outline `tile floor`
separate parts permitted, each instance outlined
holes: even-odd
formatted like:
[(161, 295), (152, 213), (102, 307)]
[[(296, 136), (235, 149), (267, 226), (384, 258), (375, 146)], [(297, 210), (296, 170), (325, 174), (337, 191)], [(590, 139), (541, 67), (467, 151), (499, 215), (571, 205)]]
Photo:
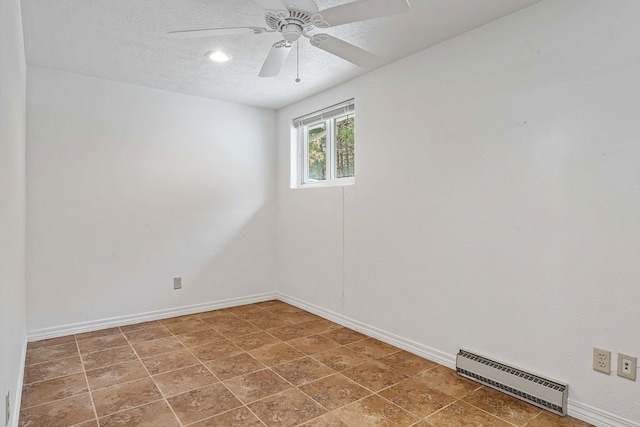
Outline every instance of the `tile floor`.
[(589, 425), (570, 417), (560, 418), (460, 377), (454, 371), (281, 302), (270, 301), (255, 304), (28, 343), (19, 426), (49, 427), (174, 426), (270, 427), (277, 426), (335, 427), (343, 426), (432, 427), (514, 426), (539, 427), (585, 427)]

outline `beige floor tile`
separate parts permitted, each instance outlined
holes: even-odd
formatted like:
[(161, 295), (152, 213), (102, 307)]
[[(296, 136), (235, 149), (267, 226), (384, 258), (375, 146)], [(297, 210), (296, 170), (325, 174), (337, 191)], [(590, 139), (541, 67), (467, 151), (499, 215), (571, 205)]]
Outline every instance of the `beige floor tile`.
[(460, 401), (457, 401), (425, 419), (435, 427), (458, 427), (481, 426), (504, 427), (512, 427), (510, 424), (491, 415), (477, 408)]
[(240, 347), (246, 351), (255, 350), (267, 346), (279, 343), (282, 341), (265, 332), (261, 331), (256, 333), (234, 338), (233, 341)]
[(260, 328), (242, 319), (238, 319), (238, 321), (231, 323), (227, 323), (214, 327), (220, 334), (226, 337), (231, 338), (247, 335), (261, 331)]
[(167, 398), (169, 403), (180, 420), (185, 425), (197, 422), (242, 406), (241, 402), (221, 383), (217, 383), (212, 385)]
[(24, 427), (33, 427), (37, 426), (48, 427), (65, 427), (89, 421), (95, 418), (90, 396), (87, 392), (86, 394), (78, 395), (61, 400), (30, 408), (21, 410), (19, 422), (19, 426)]
[(147, 322), (139, 323), (130, 325), (120, 326), (121, 331), (124, 333), (140, 329), (151, 328), (161, 326), (161, 323), (157, 321), (149, 321)]
[(288, 341), (289, 345), (304, 353), (309, 355), (329, 350), (340, 346), (338, 343), (322, 336), (318, 335), (312, 335)]
[(269, 369), (265, 369), (260, 371), (255, 372), (225, 381), (224, 384), (245, 404), (250, 403), (285, 390), (292, 387), (289, 383)]
[(189, 350), (185, 349), (175, 351), (161, 354), (142, 359), (144, 365), (152, 376), (154, 375), (179, 369), (199, 364), (200, 362)]
[(164, 325), (171, 325), (187, 321), (196, 320), (200, 319), (201, 317), (200, 313), (193, 313), (195, 314), (191, 314), (174, 317), (159, 320), (160, 323)]
[(179, 334), (175, 337), (187, 347), (192, 347), (205, 344), (216, 341), (221, 339), (222, 337), (219, 333), (209, 326), (209, 328), (207, 329)]
[(304, 424), (300, 427), (350, 427), (342, 421), (331, 413), (328, 413)]
[(116, 327), (114, 328), (108, 328), (84, 333), (76, 334), (75, 337), (77, 341), (81, 341), (93, 338), (108, 336), (108, 335), (121, 334), (120, 328)]
[(249, 352), (254, 357), (259, 361), (268, 366), (272, 366), (290, 361), (304, 357), (305, 355), (292, 347), (284, 343), (280, 343), (271, 346), (265, 347)]
[(39, 363), (50, 362), (78, 355), (78, 350), (75, 341), (56, 345), (47, 346), (31, 349), (26, 352), (25, 364), (28, 365)]
[(283, 312), (279, 313), (279, 317), (290, 322), (294, 324), (299, 324), (311, 321), (320, 319), (320, 317), (310, 313), (302, 311), (296, 312)]
[(49, 402), (66, 398), (76, 395), (87, 393), (88, 391), (85, 379), (83, 373), (71, 375), (29, 384), (23, 386), (21, 404), (23, 409), (43, 404)]
[(117, 347), (85, 354), (82, 358), (85, 370), (90, 370), (112, 365), (132, 361), (137, 360), (137, 356), (131, 346), (127, 345), (125, 346)]
[(287, 341), (306, 336), (314, 334), (312, 332), (300, 325), (290, 325), (286, 326), (273, 329), (269, 329), (267, 332), (277, 338), (283, 341)]
[(241, 353), (242, 349), (226, 338), (221, 338), (217, 340), (203, 345), (192, 347), (190, 349), (197, 358), (204, 362), (220, 359), (236, 354)]
[(342, 328), (342, 326), (328, 320), (318, 317), (318, 318), (301, 323), (300, 322), (300, 326), (302, 326), (313, 333), (319, 334)]
[(541, 410), (520, 400), (514, 398), (506, 394), (484, 387), (483, 387), (464, 397), (463, 401), (481, 409), (493, 415), (519, 427), (523, 426), (530, 421), (541, 412)]
[(400, 407), (421, 418), (428, 416), (454, 402), (456, 399), (438, 390), (428, 388), (424, 383), (413, 378), (410, 378), (380, 392), (378, 394)]
[(224, 358), (215, 360), (206, 364), (218, 378), (222, 380), (226, 380), (238, 376), (243, 375), (260, 370), (265, 368), (266, 366), (247, 353), (243, 352)]
[(86, 371), (87, 380), (92, 391), (147, 377), (148, 374), (143, 365), (138, 359), (133, 361), (112, 365), (92, 370)]
[(94, 419), (95, 420), (92, 420), (76, 424), (75, 424), (71, 427), (99, 427), (98, 421)]
[(222, 310), (220, 315), (203, 318), (201, 315), (200, 319), (211, 326), (211, 327), (216, 328), (227, 324), (236, 322), (242, 319), (232, 313)]
[(571, 417), (561, 417), (544, 411), (525, 426), (527, 427), (594, 427), (587, 423)]
[(195, 332), (207, 329), (210, 329), (210, 326), (198, 318), (193, 319), (184, 321), (171, 324), (166, 324), (165, 326), (172, 334), (176, 335)]
[(120, 332), (104, 336), (96, 337), (80, 341), (78, 341), (78, 347), (83, 355), (84, 354), (121, 346), (125, 346), (129, 344), (124, 335)]
[(382, 358), (400, 350), (395, 347), (373, 338), (368, 338), (363, 340), (362, 340), (346, 345), (346, 347), (358, 353), (374, 359)]
[(281, 376), (295, 386), (299, 386), (324, 377), (334, 374), (334, 370), (319, 362), (306, 356), (305, 358), (299, 359), (274, 366), (272, 369)]
[(235, 313), (238, 317), (246, 321), (251, 322), (252, 320), (256, 320), (268, 317), (274, 317), (274, 314), (266, 310), (259, 307), (254, 307)]
[(162, 396), (152, 380), (148, 377), (102, 389), (92, 392), (95, 407), (98, 417), (103, 417), (107, 415), (136, 407), (162, 399)]
[(420, 420), (417, 417), (405, 411), (399, 407), (376, 395), (373, 395), (336, 410), (333, 413), (342, 421), (351, 426), (374, 427), (403, 427), (410, 426)]
[(283, 319), (272, 313), (271, 316), (266, 316), (249, 322), (264, 330), (270, 330), (292, 325), (293, 324), (285, 319)]
[(38, 348), (56, 345), (71, 343), (75, 343), (75, 338), (72, 334), (68, 336), (66, 336), (41, 340), (27, 343), (27, 350), (32, 350)]
[(180, 427), (180, 423), (170, 408), (164, 400), (160, 400), (152, 403), (127, 410), (101, 418), (99, 420), (100, 427), (121, 427), (125, 426), (132, 427)]
[(402, 350), (387, 356), (379, 359), (380, 362), (409, 376), (413, 376), (430, 369), (435, 368), (439, 364)]
[(282, 303), (282, 304), (265, 307), (265, 309), (280, 316), (282, 316), (285, 314), (292, 314), (304, 312), (300, 309), (291, 305), (284, 303)]
[(156, 326), (147, 328), (129, 331), (125, 333), (126, 336), (129, 342), (133, 344), (138, 342), (154, 340), (162, 338), (166, 338), (172, 336), (171, 332), (163, 326)]
[(242, 407), (227, 412), (201, 421), (194, 424), (189, 425), (189, 427), (264, 427), (264, 424), (250, 411), (246, 407)]
[(202, 364), (192, 366), (153, 376), (154, 381), (165, 397), (177, 395), (218, 382), (218, 379)]
[(45, 362), (38, 364), (28, 365), (25, 367), (24, 380), (24, 384), (29, 384), (34, 382), (41, 381), (83, 372), (82, 365), (80, 358), (77, 354), (76, 356), (60, 359), (50, 362)]
[(292, 427), (313, 419), (322, 415), (327, 412), (315, 402), (297, 389), (290, 389), (281, 393), (250, 404), (249, 407), (268, 427)]
[(309, 396), (315, 401), (328, 410), (333, 410), (339, 408), (370, 395), (371, 392), (341, 374), (334, 374), (334, 375), (320, 379), (300, 387), (300, 390)]
[(347, 328), (341, 327), (341, 328), (329, 330), (329, 331), (322, 333), (322, 336), (326, 337), (342, 345), (345, 345), (359, 341), (367, 338), (367, 336), (356, 331)]
[(438, 367), (424, 372), (415, 377), (415, 378), (424, 383), (430, 388), (441, 391), (449, 395), (457, 398), (461, 398), (469, 394), (475, 390), (481, 387), (481, 385), (458, 375), (454, 370), (439, 365)]
[(396, 371), (381, 363), (376, 361), (370, 361), (356, 367), (348, 369), (342, 372), (342, 374), (366, 388), (374, 392), (378, 391), (391, 386), (407, 378), (407, 376), (397, 371)]
[(184, 348), (183, 344), (174, 337), (169, 337), (153, 340), (133, 343), (132, 346), (140, 358), (142, 358), (178, 350)]
[(339, 347), (331, 350), (319, 353), (313, 355), (313, 358), (321, 362), (331, 368), (337, 371), (341, 371), (358, 366), (371, 360), (367, 357), (357, 353), (345, 347)]

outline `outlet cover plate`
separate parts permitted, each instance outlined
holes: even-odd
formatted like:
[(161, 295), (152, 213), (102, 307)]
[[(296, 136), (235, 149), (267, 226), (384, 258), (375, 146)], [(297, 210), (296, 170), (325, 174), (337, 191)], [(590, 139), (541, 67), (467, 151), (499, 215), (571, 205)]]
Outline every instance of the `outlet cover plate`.
[(174, 277), (174, 288), (175, 290), (183, 288), (182, 287), (182, 278), (180, 277)]
[(611, 370), (611, 352), (609, 351), (597, 348), (593, 348), (593, 370), (601, 372), (606, 374), (610, 374)]
[(637, 367), (637, 357), (627, 355), (620, 353), (618, 354), (617, 375), (619, 376), (628, 379), (632, 381), (636, 381)]

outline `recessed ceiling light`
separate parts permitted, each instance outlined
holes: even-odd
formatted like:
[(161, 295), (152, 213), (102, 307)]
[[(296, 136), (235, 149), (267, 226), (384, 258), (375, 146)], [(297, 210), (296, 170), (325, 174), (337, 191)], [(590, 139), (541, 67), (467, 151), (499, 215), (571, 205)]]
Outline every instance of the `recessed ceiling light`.
[(207, 57), (211, 60), (218, 63), (222, 63), (227, 62), (231, 60), (231, 55), (227, 54), (222, 51), (211, 51), (206, 54)]

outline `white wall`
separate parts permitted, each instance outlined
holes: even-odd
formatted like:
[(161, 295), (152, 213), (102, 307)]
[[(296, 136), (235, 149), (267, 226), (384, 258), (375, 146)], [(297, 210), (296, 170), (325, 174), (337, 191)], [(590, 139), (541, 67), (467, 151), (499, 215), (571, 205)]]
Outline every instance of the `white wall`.
[[(274, 251), (275, 111), (261, 109), (123, 84), (30, 66), (27, 73), (28, 127), (27, 162), (28, 201), (27, 272), (28, 332), (33, 333), (95, 321), (275, 292)], [(183, 290), (173, 291), (173, 276), (183, 277)]]
[(10, 390), (12, 409), (10, 425), (17, 425), (17, 416), (20, 393), (23, 358), (26, 341), (25, 313), (25, 163), (26, 91), (25, 87), (26, 73), (20, 4), (18, 0), (0, 1), (0, 400), (0, 421), (4, 426), (5, 416), (5, 395)]
[[(640, 383), (591, 371), (592, 346), (640, 356), (639, 321), (640, 279), (640, 79), (640, 1), (549, 0), (356, 79), (334, 89), (279, 111), (278, 239), (280, 284), (279, 292), (409, 340), (447, 355), (451, 359), (463, 347), (570, 384), (571, 412), (583, 417), (592, 412), (620, 425), (640, 425)], [(356, 97), (356, 185), (351, 187), (289, 190), (290, 127), (292, 118), (352, 97)]]

